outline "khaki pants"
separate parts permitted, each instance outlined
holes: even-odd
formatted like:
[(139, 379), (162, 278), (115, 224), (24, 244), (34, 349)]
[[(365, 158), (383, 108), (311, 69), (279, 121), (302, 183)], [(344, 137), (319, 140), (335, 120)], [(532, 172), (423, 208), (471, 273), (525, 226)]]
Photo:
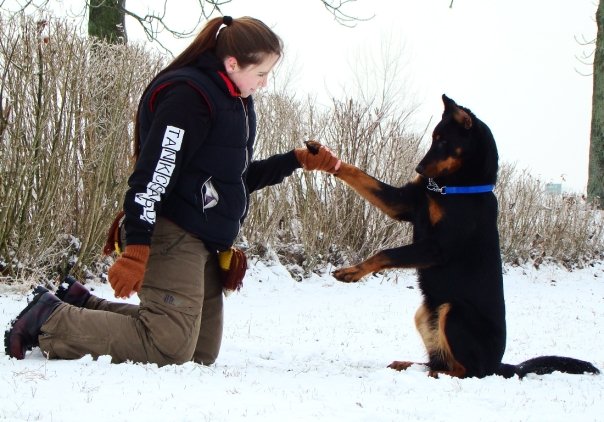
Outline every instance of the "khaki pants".
[(211, 364), (216, 360), (220, 348), (223, 325), (223, 308), (222, 289), (216, 255), (208, 252), (203, 243), (167, 220), (159, 218), (152, 239), (150, 255), (142, 287), (139, 293), (140, 306), (113, 302), (91, 296), (84, 309), (62, 303), (43, 325), (39, 338), (40, 348), (49, 358), (76, 359), (89, 354), (93, 356), (110, 355), (114, 363), (129, 361), (134, 362), (155, 363), (159, 365), (178, 364), (193, 360), (198, 363)]

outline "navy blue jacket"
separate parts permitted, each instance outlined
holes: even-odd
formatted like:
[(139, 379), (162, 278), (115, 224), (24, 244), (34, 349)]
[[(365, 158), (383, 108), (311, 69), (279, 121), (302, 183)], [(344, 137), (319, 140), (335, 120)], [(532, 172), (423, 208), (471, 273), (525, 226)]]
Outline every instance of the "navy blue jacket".
[(300, 166), (293, 151), (257, 161), (252, 160), (256, 130), (256, 117), (252, 97), (242, 98), (224, 71), (223, 64), (210, 52), (200, 57), (195, 66), (179, 69), (160, 76), (148, 87), (140, 101), (138, 113), (140, 149), (134, 171), (128, 181), (129, 187), (124, 200), (126, 244), (149, 244), (157, 216), (165, 217), (202, 240), (212, 250), (224, 250), (232, 245), (246, 216), (251, 192), (280, 182)]

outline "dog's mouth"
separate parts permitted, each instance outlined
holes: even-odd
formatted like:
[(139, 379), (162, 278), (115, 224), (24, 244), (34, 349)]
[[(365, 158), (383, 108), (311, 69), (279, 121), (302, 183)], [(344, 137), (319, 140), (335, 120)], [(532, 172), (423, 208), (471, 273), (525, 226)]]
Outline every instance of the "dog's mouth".
[(426, 178), (430, 177), (426, 175), (426, 168), (420, 163), (415, 169), (416, 173), (417, 173), (422, 177)]
[(433, 179), (441, 176), (446, 175), (446, 171), (438, 173), (433, 170), (435, 169), (426, 168), (418, 166), (415, 170), (421, 178), (428, 179)]
[(425, 165), (421, 163), (416, 167), (415, 171), (419, 174), (425, 178), (430, 178), (434, 179), (438, 177), (446, 176), (454, 172), (461, 167), (461, 159), (453, 157), (449, 157), (443, 160)]

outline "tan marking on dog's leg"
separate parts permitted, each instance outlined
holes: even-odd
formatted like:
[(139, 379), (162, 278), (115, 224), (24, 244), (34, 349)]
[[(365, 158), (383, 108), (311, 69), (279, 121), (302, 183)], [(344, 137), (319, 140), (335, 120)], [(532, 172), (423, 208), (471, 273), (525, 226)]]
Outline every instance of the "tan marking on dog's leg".
[[(415, 316), (415, 321), (416, 327), (423, 341), (429, 355), (436, 354), (440, 354), (443, 360), (447, 365), (449, 369), (444, 371), (437, 371), (429, 370), (428, 375), (432, 377), (438, 378), (438, 374), (446, 374), (450, 376), (463, 378), (466, 372), (465, 368), (455, 359), (450, 348), (445, 332), (446, 320), (452, 305), (447, 303), (439, 306), (436, 312), (436, 318), (434, 318), (431, 312), (424, 303), (417, 310)], [(408, 369), (415, 362), (403, 361), (394, 361), (388, 367), (399, 371)]]
[(388, 368), (393, 369), (397, 371), (402, 371), (407, 369), (413, 365), (420, 365), (425, 366), (425, 364), (421, 363), (406, 361), (393, 361), (389, 366), (388, 364)]
[(442, 374), (457, 378), (464, 378), (466, 373), (466, 371), (464, 367), (460, 365), (457, 365), (453, 370), (443, 371), (432, 371), (432, 370), (428, 372), (428, 376), (435, 378), (438, 378), (438, 374)]
[(430, 371), (429, 375), (437, 378), (439, 373), (446, 374), (450, 376), (462, 378), (465, 376), (466, 371), (465, 367), (456, 360), (451, 349), (445, 332), (447, 317), (451, 309), (451, 305), (447, 303), (440, 306), (437, 311), (438, 316), (436, 334), (436, 351), (440, 354), (444, 362), (446, 362), (449, 370), (445, 371)]
[(342, 163), (339, 170), (334, 175), (346, 183), (362, 197), (370, 203), (392, 218), (396, 218), (404, 207), (403, 206), (395, 207), (385, 203), (376, 193), (382, 191), (382, 183), (367, 174), (367, 173), (352, 165), (347, 163)]
[(380, 252), (364, 261), (354, 266), (339, 269), (333, 272), (334, 277), (340, 281), (349, 282), (356, 282), (369, 273), (380, 271), (384, 269), (392, 267), (392, 263), (385, 254)]
[[(416, 327), (427, 349), (428, 349), (428, 344), (432, 343), (431, 337), (432, 337), (429, 320), (430, 318), (430, 313), (425, 304), (422, 304), (416, 312), (415, 317), (415, 321)], [(387, 367), (395, 370), (400, 371), (408, 369), (412, 365), (416, 364), (426, 366), (422, 363), (413, 362), (409, 361), (394, 361)]]
[(437, 340), (436, 330), (433, 323), (431, 323), (431, 314), (429, 310), (425, 304), (422, 304), (416, 312), (415, 317), (415, 321), (416, 327), (424, 343), (426, 349), (428, 353), (436, 349), (437, 344)]

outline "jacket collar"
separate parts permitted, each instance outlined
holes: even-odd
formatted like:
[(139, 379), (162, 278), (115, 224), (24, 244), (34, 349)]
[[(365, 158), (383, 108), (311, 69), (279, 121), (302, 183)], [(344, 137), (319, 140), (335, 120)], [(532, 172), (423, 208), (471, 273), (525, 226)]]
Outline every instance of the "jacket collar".
[(240, 97), (241, 95), (240, 91), (234, 83), (228, 76), (224, 68), (224, 65), (213, 52), (207, 51), (200, 56), (196, 63), (196, 66), (205, 73), (226, 93), (233, 97)]
[(225, 71), (218, 71), (218, 74), (222, 79), (226, 85), (230, 95), (234, 97), (241, 97), (241, 94), (238, 88), (234, 83), (228, 76)]

